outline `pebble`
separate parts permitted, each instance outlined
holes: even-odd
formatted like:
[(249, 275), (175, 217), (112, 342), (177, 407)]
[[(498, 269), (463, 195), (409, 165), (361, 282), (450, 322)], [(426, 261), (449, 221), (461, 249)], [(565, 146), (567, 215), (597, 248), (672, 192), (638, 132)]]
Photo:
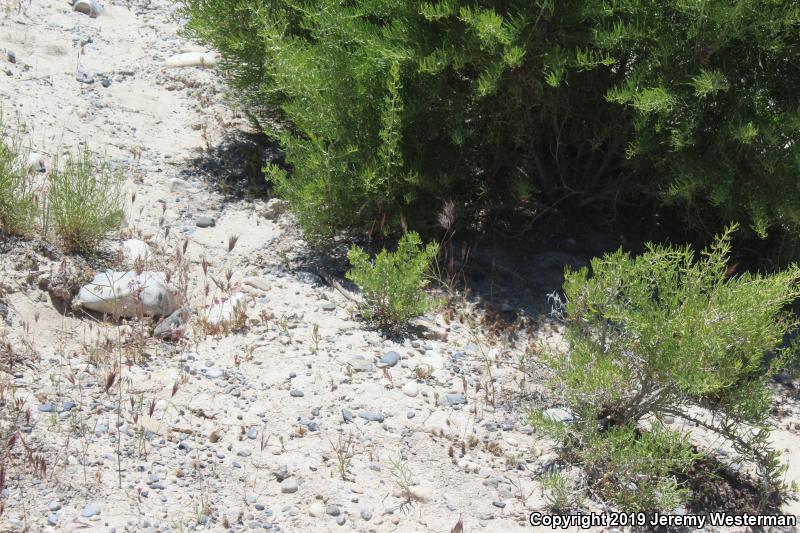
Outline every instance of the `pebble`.
[(543, 411), (543, 417), (554, 422), (561, 422), (565, 423), (570, 422), (574, 419), (573, 413), (567, 409), (561, 408), (550, 408)]
[(385, 417), (382, 413), (373, 411), (363, 411), (358, 414), (359, 417), (368, 421), (380, 422), (384, 422)]
[(223, 376), (224, 372), (221, 368), (217, 367), (212, 367), (208, 369), (207, 369), (205, 373), (208, 378), (215, 379), (219, 378)]
[(54, 411), (54, 407), (52, 403), (50, 402), (46, 402), (42, 404), (38, 408), (40, 412), (50, 412)]
[(336, 523), (341, 526), (344, 525), (345, 521), (345, 517), (344, 515), (340, 515), (336, 517)]
[(92, 517), (101, 513), (101, 507), (98, 503), (93, 503), (85, 506), (82, 511), (81, 514), (84, 518), (88, 518)]
[(325, 512), (325, 508), (321, 502), (313, 502), (309, 508), (309, 515), (313, 517), (322, 517)]
[(339, 506), (330, 504), (326, 506), (326, 514), (327, 514), (331, 516), (339, 516), (341, 512)]
[(498, 500), (499, 501), (494, 501), (493, 504), (494, 506), (502, 509), (503, 508), (506, 506), (506, 503)]
[(49, 511), (54, 512), (55, 512), (61, 509), (61, 507), (62, 507), (60, 503), (56, 501), (53, 501), (49, 502), (48, 507)]
[(285, 494), (297, 493), (299, 487), (296, 479), (292, 477), (282, 480), (281, 483), (281, 492)]
[(380, 359), (377, 365), (380, 368), (394, 367), (398, 363), (400, 359), (400, 354), (394, 351), (390, 351), (385, 353)]
[(321, 306), (322, 310), (329, 311), (334, 311), (337, 306), (333, 303), (330, 302), (326, 303)]
[(348, 361), (348, 365), (356, 372), (374, 372), (375, 368), (371, 361), (367, 360), (364, 356), (357, 356), (352, 358)]
[(342, 409), (341, 412), (343, 418), (345, 422), (352, 422), (353, 418), (352, 412), (350, 410), (346, 409)]
[(250, 428), (247, 432), (246, 437), (252, 440), (256, 438), (258, 434), (258, 432), (257, 428)]
[(467, 403), (465, 397), (461, 394), (451, 394), (449, 393), (444, 395), (442, 399), (441, 404), (445, 406), (452, 405), (459, 405)]
[(360, 511), (360, 515), (363, 520), (366, 521), (370, 521), (373, 515), (372, 511), (368, 509), (364, 508), (363, 507)]
[(304, 396), (304, 392), (302, 390), (298, 389), (291, 389), (290, 392), (290, 396), (293, 397), (302, 397)]
[(49, 514), (47, 519), (48, 525), (54, 526), (57, 525), (58, 521), (58, 515), (54, 513), (50, 513), (52, 514)]
[(402, 391), (406, 396), (412, 397), (416, 397), (419, 393), (419, 388), (418, 384), (414, 381), (409, 381), (403, 386)]
[(214, 227), (216, 223), (215, 219), (209, 216), (205, 215), (200, 215), (195, 219), (196, 226), (201, 228)]

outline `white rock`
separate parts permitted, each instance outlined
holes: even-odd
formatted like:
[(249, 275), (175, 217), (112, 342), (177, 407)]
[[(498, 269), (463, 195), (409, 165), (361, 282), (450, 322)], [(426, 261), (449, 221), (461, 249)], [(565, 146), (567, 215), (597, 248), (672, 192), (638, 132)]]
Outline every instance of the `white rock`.
[(313, 517), (319, 517), (324, 516), (325, 512), (325, 506), (320, 502), (314, 502), (309, 508), (309, 515)]
[(435, 411), (424, 422), (423, 427), (425, 431), (435, 436), (446, 437), (450, 438), (467, 436), (470, 425), (466, 415), (460, 412), (454, 412), (450, 413), (443, 411)]
[(419, 394), (419, 389), (418, 384), (414, 381), (409, 381), (403, 386), (402, 391), (404, 394), (410, 397), (415, 397)]
[(180, 178), (171, 178), (168, 183), (170, 191), (175, 192), (179, 192), (191, 194), (197, 192), (197, 189), (191, 184), (187, 181)]
[(96, 275), (93, 281), (81, 288), (73, 304), (94, 311), (120, 317), (132, 317), (141, 314), (149, 316), (168, 316), (179, 307), (181, 300), (176, 289), (167, 282), (165, 274), (160, 272), (145, 271), (140, 274), (108, 270)]
[(206, 311), (206, 318), (209, 323), (213, 325), (218, 325), (231, 322), (244, 313), (247, 301), (247, 296), (239, 292), (229, 298), (219, 303), (209, 306)]
[(126, 240), (122, 243), (123, 255), (126, 261), (134, 262), (140, 260), (145, 261), (149, 256), (149, 251), (150, 253), (149, 245), (145, 242), (139, 239), (132, 238)]
[(164, 66), (170, 68), (195, 67), (195, 66), (212, 67), (217, 65), (217, 57), (213, 54), (198, 52), (188, 52), (186, 53), (176, 54), (169, 58), (164, 62)]

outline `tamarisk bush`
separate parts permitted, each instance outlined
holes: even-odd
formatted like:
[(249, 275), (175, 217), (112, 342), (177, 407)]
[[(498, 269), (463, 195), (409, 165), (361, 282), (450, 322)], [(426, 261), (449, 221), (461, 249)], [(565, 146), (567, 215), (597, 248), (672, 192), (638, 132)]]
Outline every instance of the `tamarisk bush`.
[(465, 213), (549, 205), (580, 207), (595, 203), (606, 206), (621, 200), (675, 204), (690, 222), (713, 229), (735, 220), (763, 236), (771, 227), (800, 228), (800, 187), (798, 180), (800, 109), (794, 87), (800, 86), (800, 4), (774, 1), (582, 0), (571, 1), (365, 0), (181, 0), (187, 33), (221, 52), (221, 69), (235, 94), (266, 131), (280, 140), (293, 172), (268, 164), (266, 176), (288, 200), (309, 234), (326, 235), (344, 226), (401, 226), (403, 221), (423, 229), (446, 199), (454, 199)]
[(798, 322), (786, 307), (800, 297), (800, 268), (795, 266), (775, 275), (730, 275), (726, 268), (734, 226), (730, 228), (696, 259), (689, 248), (650, 245), (647, 252), (635, 258), (621, 251), (592, 260), (591, 270), (567, 271), (561, 311), (569, 348), (566, 354), (551, 354), (544, 358), (553, 374), (552, 389), (574, 416), (573, 423), (559, 423), (537, 414), (534, 421), (563, 439), (570, 451), (588, 470), (601, 492), (630, 510), (669, 510), (688, 496), (686, 488), (679, 485), (676, 475), (687, 470), (696, 458), (687, 434), (669, 429), (663, 422), (667, 416), (690, 422), (725, 439), (742, 462), (751, 465), (760, 479), (765, 493), (780, 491), (783, 466), (768, 440), (771, 428), (768, 418), (771, 397), (766, 383), (796, 355), (793, 345), (783, 340), (798, 329)]

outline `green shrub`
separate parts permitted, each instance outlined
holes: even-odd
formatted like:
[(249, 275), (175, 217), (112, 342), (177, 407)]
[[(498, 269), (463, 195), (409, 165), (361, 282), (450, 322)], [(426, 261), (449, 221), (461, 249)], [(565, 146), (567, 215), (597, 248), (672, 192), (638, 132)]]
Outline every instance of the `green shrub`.
[(735, 219), (763, 234), (772, 224), (800, 228), (800, 190), (796, 179), (800, 157), (800, 112), (793, 87), (800, 85), (800, 71), (793, 66), (800, 47), (797, 6), (791, 2), (744, 0), (734, 3), (667, 0), (606, 0), (505, 2), (353, 0), (347, 3), (317, 0), (181, 0), (189, 34), (219, 49), (222, 71), (245, 104), (282, 143), (293, 173), (269, 166), (266, 174), (289, 200), (306, 228), (323, 235), (346, 225), (399, 224), (402, 218), (421, 225), (431, 220), (446, 198), (463, 205), (513, 207), (534, 200), (577, 206), (628, 199), (678, 202), (689, 220), (718, 228)]
[(352, 269), (345, 276), (354, 282), (362, 291), (364, 302), (361, 311), (363, 317), (385, 330), (396, 331), (403, 329), (411, 319), (427, 312), (439, 303), (425, 291), (428, 284), (427, 272), (438, 253), (438, 244), (430, 243), (423, 248), (419, 235), (411, 231), (402, 237), (395, 252), (387, 252), (385, 248), (371, 261), (368, 254), (362, 249), (356, 246), (351, 247), (348, 256)]
[(8, 136), (0, 119), (0, 228), (10, 234), (20, 235), (29, 233), (33, 227), (37, 210), (37, 206), (29, 178), (29, 169), (27, 164), (29, 151), (22, 143), (19, 132)]
[(63, 164), (54, 163), (49, 179), (48, 202), (48, 217), (52, 222), (55, 231), (61, 238), (66, 248), (71, 251), (90, 252), (94, 250), (101, 240), (111, 232), (119, 228), (123, 219), (121, 177), (113, 172), (105, 161), (96, 164), (87, 148), (76, 155), (69, 154)]
[[(727, 440), (743, 463), (754, 466), (766, 491), (779, 490), (782, 467), (778, 453), (770, 447), (768, 413), (771, 401), (767, 383), (795, 355), (791, 345), (784, 345), (785, 336), (797, 330), (798, 324), (786, 307), (800, 296), (800, 270), (795, 265), (780, 274), (728, 276), (726, 263), (730, 248), (731, 228), (696, 260), (689, 248), (650, 246), (647, 252), (635, 258), (621, 251), (593, 260), (590, 268), (566, 273), (563, 314), (568, 352), (545, 357), (554, 377), (551, 386), (566, 407), (573, 411), (576, 421), (570, 424), (542, 424), (547, 417), (537, 417), (538, 423), (563, 439), (587, 468), (606, 494), (626, 508), (637, 510), (649, 507), (668, 508), (684, 494), (674, 476), (687, 468), (692, 458), (684, 435), (676, 434), (661, 423), (668, 416), (689, 421)], [(632, 483), (637, 490), (626, 489)]]

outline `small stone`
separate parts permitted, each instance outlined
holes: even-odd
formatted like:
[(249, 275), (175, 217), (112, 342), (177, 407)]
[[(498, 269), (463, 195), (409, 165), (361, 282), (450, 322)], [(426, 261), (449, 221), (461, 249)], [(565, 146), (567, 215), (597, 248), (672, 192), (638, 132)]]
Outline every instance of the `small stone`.
[(55, 512), (61, 509), (61, 507), (62, 507), (60, 503), (56, 501), (50, 501), (48, 505), (48, 510), (52, 512)]
[(494, 501), (493, 504), (494, 506), (502, 509), (503, 508), (506, 506), (506, 503), (502, 501)]
[(13, 64), (17, 63), (16, 62), (16, 57), (15, 52), (11, 50), (7, 50), (6, 52), (8, 61)]
[(49, 514), (47, 519), (48, 525), (53, 526), (57, 525), (58, 523), (58, 515), (54, 513), (50, 513), (52, 514)]
[(341, 512), (339, 507), (336, 505), (330, 504), (326, 506), (326, 514), (330, 515), (331, 516), (339, 516)]
[(95, 0), (76, 0), (73, 4), (73, 11), (81, 13), (87, 15), (91, 18), (95, 18), (99, 16), (102, 12), (102, 8), (99, 3)]
[(370, 521), (373, 515), (372, 511), (368, 509), (364, 508), (363, 507), (360, 511), (360, 515), (363, 520), (366, 521)]
[(336, 517), (336, 523), (341, 526), (344, 525), (345, 521), (345, 517), (344, 515), (340, 515)]
[(281, 492), (285, 494), (297, 493), (299, 487), (296, 479), (292, 477), (282, 480), (281, 483)]
[(209, 216), (205, 215), (201, 215), (196, 218), (195, 222), (197, 227), (203, 228), (214, 227), (216, 223), (215, 219)]
[(416, 412), (412, 410), (409, 410), (407, 413), (407, 419), (412, 419), (416, 416)]
[(333, 311), (337, 308), (336, 304), (329, 302), (327, 303), (326, 303), (321, 306), (322, 310), (329, 311)]
[(400, 354), (394, 351), (391, 351), (384, 354), (380, 359), (377, 365), (380, 368), (384, 368), (393, 367), (399, 362), (400, 358)]
[(212, 367), (208, 369), (207, 369), (205, 373), (206, 376), (212, 379), (216, 379), (221, 377), (224, 375), (224, 371), (221, 368), (217, 367)]
[(341, 413), (343, 418), (345, 422), (352, 422), (353, 418), (352, 412), (346, 408), (341, 410)]
[(412, 397), (416, 397), (419, 393), (419, 389), (418, 384), (414, 381), (409, 381), (403, 386), (402, 391), (406, 396)]
[(363, 411), (358, 414), (359, 417), (368, 421), (379, 422), (384, 422), (385, 417), (382, 413), (373, 411)]
[(322, 517), (325, 512), (325, 508), (321, 502), (313, 502), (309, 508), (309, 515), (313, 517)]
[(53, 412), (55, 409), (52, 403), (50, 402), (46, 402), (42, 404), (41, 404), (38, 409), (41, 412)]
[(371, 361), (368, 360), (362, 356), (357, 356), (352, 358), (348, 361), (348, 365), (356, 372), (374, 372), (374, 366)]
[(304, 392), (302, 390), (298, 389), (291, 389), (290, 392), (290, 396), (293, 397), (302, 397), (304, 396)]
[(82, 511), (81, 514), (84, 518), (88, 518), (92, 517), (101, 513), (101, 507), (98, 503), (93, 503), (85, 506)]
[(445, 406), (452, 405), (460, 405), (466, 403), (465, 397), (461, 394), (455, 393), (457, 394), (453, 394), (447, 393), (449, 394), (445, 394), (440, 403)]
[(258, 432), (257, 428), (250, 428), (247, 432), (246, 437), (247, 435), (247, 438), (252, 440), (256, 438), (258, 434)]

